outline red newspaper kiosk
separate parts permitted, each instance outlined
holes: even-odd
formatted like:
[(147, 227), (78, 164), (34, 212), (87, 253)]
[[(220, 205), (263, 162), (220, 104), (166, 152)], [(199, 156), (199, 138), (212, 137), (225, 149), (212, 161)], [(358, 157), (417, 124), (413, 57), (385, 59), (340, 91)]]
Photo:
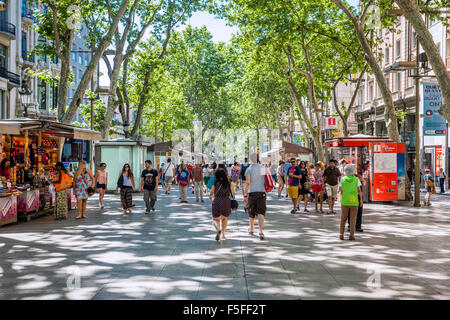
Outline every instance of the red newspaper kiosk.
[(339, 160), (346, 159), (348, 163), (355, 164), (358, 169), (358, 173), (363, 175), (368, 183), (366, 198), (372, 201), (388, 201), (405, 200), (405, 150), (404, 143), (394, 143), (391, 139), (384, 137), (376, 137), (361, 135), (348, 137), (331, 139), (325, 140), (325, 145), (328, 149), (330, 158)]

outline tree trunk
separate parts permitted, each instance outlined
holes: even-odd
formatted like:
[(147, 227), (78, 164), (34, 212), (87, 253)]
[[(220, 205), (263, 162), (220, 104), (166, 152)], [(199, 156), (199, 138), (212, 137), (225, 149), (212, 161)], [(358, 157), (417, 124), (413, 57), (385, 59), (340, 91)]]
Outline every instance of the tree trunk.
[(332, 0), (349, 18), (353, 24), (360, 44), (365, 54), (365, 58), (372, 70), (376, 79), (383, 97), (384, 103), (384, 108), (385, 112), (384, 115), (389, 138), (396, 142), (400, 142), (400, 138), (398, 128), (398, 122), (391, 92), (388, 87), (383, 71), (377, 62), (377, 60), (369, 44), (364, 32), (364, 26), (349, 10), (341, 0)]
[(412, 25), (417, 35), (418, 40), (426, 53), (440, 86), (441, 92), (442, 92), (443, 102), (439, 110), (439, 113), (446, 118), (447, 122), (450, 123), (450, 75), (430, 32), (429, 31), (423, 19), (416, 1), (406, 0), (397, 0), (395, 1), (402, 10), (404, 15)]
[(124, 14), (128, 4), (130, 0), (122, 0), (122, 4), (113, 20), (108, 32), (101, 41), (99, 46), (95, 51), (94, 55), (87, 68), (77, 88), (74, 96), (69, 106), (69, 108), (62, 118), (62, 122), (66, 123), (70, 123), (75, 115), (82, 101), (84, 95), (86, 91), (88, 85), (104, 52), (109, 45), (112, 37), (116, 31), (120, 20)]
[(68, 32), (64, 47), (61, 54), (61, 63), (60, 78), (58, 86), (57, 108), (58, 114), (58, 121), (61, 122), (63, 117), (65, 113), (66, 104), (67, 100), (67, 93), (69, 85), (69, 79), (71, 71), (70, 62), (71, 56), (71, 52), (73, 36), (73, 32), (72, 30)]
[[(123, 60), (122, 50), (118, 49), (114, 58), (113, 68), (110, 79), (110, 91), (113, 95), (108, 97), (108, 103), (105, 116), (102, 134), (102, 139), (108, 139), (110, 127), (111, 129), (112, 119), (114, 115), (114, 112), (118, 105), (116, 91), (119, 77)], [(122, 119), (124, 121), (126, 120)]]

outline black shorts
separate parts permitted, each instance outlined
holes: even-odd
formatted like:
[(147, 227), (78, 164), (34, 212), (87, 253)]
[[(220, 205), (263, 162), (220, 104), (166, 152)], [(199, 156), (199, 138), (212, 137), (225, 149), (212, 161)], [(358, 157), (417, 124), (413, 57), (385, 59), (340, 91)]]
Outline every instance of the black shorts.
[(96, 185), (97, 189), (102, 189), (106, 190), (106, 184), (101, 184), (97, 183)]
[(250, 218), (255, 218), (257, 214), (265, 215), (266, 211), (266, 193), (264, 192), (254, 192), (248, 194), (248, 213)]

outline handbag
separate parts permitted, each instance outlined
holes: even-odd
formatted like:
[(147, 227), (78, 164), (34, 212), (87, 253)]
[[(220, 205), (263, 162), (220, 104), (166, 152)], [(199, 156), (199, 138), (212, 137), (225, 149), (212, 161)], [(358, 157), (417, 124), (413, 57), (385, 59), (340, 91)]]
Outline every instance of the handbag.
[(233, 210), (237, 210), (239, 206), (238, 201), (233, 197), (235, 196), (231, 196), (230, 198), (231, 202), (231, 209)]
[(121, 174), (118, 180), (117, 184), (118, 188), (123, 188), (123, 175)]
[(272, 191), (272, 190), (274, 187), (273, 179), (267, 169), (265, 177), (265, 190), (267, 193)]
[(313, 187), (313, 183), (309, 181), (306, 181), (304, 184), (304, 186), (305, 190), (309, 190)]
[(91, 187), (89, 187), (88, 186), (87, 191), (89, 197), (95, 194), (95, 189)]

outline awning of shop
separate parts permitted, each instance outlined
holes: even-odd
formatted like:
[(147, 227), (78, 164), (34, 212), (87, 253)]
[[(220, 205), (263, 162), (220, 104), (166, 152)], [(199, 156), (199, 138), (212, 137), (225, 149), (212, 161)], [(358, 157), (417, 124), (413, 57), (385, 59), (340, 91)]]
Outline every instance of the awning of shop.
[(310, 154), (314, 152), (312, 150), (305, 147), (299, 146), (295, 144), (289, 143), (285, 141), (283, 141), (282, 145), (284, 149), (285, 153), (302, 154)]
[(12, 122), (0, 121), (0, 134), (21, 135), (20, 134), (20, 122)]
[(50, 121), (28, 119), (24, 119), (4, 120), (0, 121), (0, 133), (4, 134), (19, 135), (23, 133), (26, 129), (30, 133), (41, 133), (45, 135), (85, 140), (101, 140), (101, 135), (99, 132), (66, 124)]

